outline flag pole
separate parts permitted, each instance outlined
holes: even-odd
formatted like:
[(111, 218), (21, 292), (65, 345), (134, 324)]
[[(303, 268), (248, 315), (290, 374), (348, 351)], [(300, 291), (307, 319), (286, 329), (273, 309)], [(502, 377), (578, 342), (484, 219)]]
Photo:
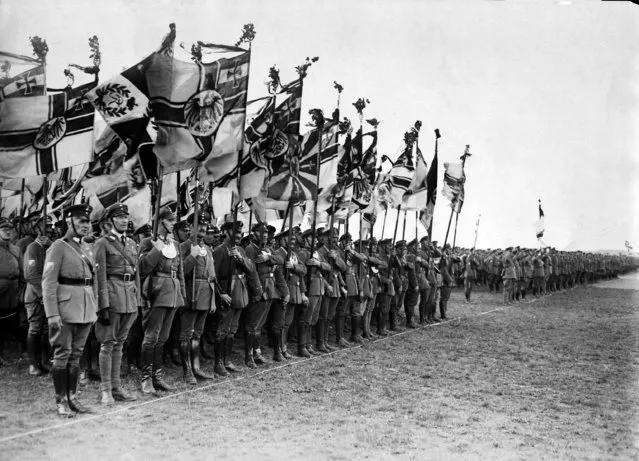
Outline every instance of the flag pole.
[[(321, 162), (322, 142), (324, 123), (324, 116), (318, 109), (316, 113), (317, 115), (318, 143), (318, 152), (316, 158), (316, 178), (315, 203), (313, 209), (312, 231), (311, 236), (311, 247), (310, 255), (311, 259), (315, 250), (316, 236), (317, 210), (317, 203), (319, 199), (319, 190), (320, 172)], [(310, 285), (310, 277), (309, 279), (309, 287)]]
[(399, 217), (401, 210), (401, 204), (400, 204), (397, 209), (397, 214), (395, 227), (393, 239), (393, 247), (395, 244), (396, 238), (399, 222)]
[[(435, 152), (434, 159), (437, 159), (438, 155), (438, 141), (441, 136), (439, 130), (440, 129), (435, 129), (435, 137), (436, 135), (435, 144)], [(430, 221), (428, 229), (428, 234), (429, 240), (433, 241), (432, 240), (432, 232), (434, 216), (434, 210), (433, 208), (433, 213), (431, 217), (430, 216)], [(432, 169), (432, 165), (431, 163), (431, 167)]]
[(153, 223), (153, 240), (156, 240), (158, 235), (159, 220), (162, 192), (163, 185), (164, 167), (160, 163), (159, 170), (156, 191), (154, 216)]
[(419, 239), (418, 232), (418, 212), (419, 211), (415, 210), (415, 239)]
[[(199, 222), (199, 212), (200, 190), (199, 173), (199, 169), (196, 165), (195, 170), (195, 184), (196, 188), (195, 193), (194, 214), (193, 219), (193, 224), (191, 236), (191, 245), (197, 245), (197, 238)], [(192, 301), (195, 302), (196, 284), (196, 265), (193, 269), (192, 292)]]
[(384, 238), (384, 234), (386, 222), (387, 213), (388, 211), (388, 207), (386, 207), (384, 215), (382, 231), (380, 240)]
[(404, 210), (404, 218), (402, 234), (402, 240), (405, 240), (406, 222), (407, 220), (407, 210)]
[(47, 214), (48, 192), (48, 178), (45, 174), (43, 185), (44, 194), (43, 195), (43, 206), (42, 215), (44, 228), (46, 233)]
[(477, 240), (478, 232), (479, 225), (480, 221), (481, 214), (479, 214), (477, 219), (476, 226), (475, 237), (474, 242), (473, 249), (475, 249)]
[(176, 178), (177, 176), (176, 183), (177, 181), (176, 188), (176, 215), (177, 221), (180, 221), (182, 214), (180, 195), (181, 177), (181, 172), (179, 169), (176, 173)]
[[(289, 206), (288, 204), (287, 210), (289, 221), (289, 226), (287, 240), (287, 261), (290, 261), (292, 252), (291, 245), (291, 239), (293, 220), (293, 202), (289, 202)], [(290, 272), (288, 267), (285, 272), (285, 278), (288, 283)], [(284, 227), (286, 220), (286, 215), (283, 223), (283, 227)], [(289, 212), (290, 209), (290, 214)]]
[(286, 209), (284, 218), (282, 224), (280, 232), (283, 232), (286, 226), (286, 222), (292, 207), (292, 203), (293, 202), (289, 201)]
[(459, 212), (457, 212), (455, 213), (456, 217), (455, 220), (455, 224), (453, 240), (453, 244), (452, 247), (454, 251), (456, 240), (457, 228), (458, 222)]
[(442, 246), (442, 248), (446, 245), (449, 234), (450, 229), (454, 212), (454, 208), (455, 207), (451, 208), (451, 212), (449, 220), (445, 237), (444, 243)]
[[(331, 200), (331, 214), (329, 227), (330, 229), (328, 247), (332, 249), (332, 236), (334, 223), (335, 211), (335, 189), (333, 189)], [(340, 114), (340, 108), (341, 92), (343, 91), (343, 87), (336, 81), (334, 81), (334, 87), (338, 93), (336, 109), (337, 114), (335, 122), (339, 124)], [(337, 141), (339, 144), (339, 129), (337, 132)], [(338, 233), (339, 236), (339, 230)]]
[[(25, 185), (25, 178), (21, 178), (21, 190), (20, 205), (19, 216), (20, 220), (18, 221), (20, 226), (20, 230), (22, 233), (22, 218), (24, 214), (24, 207)], [(44, 181), (46, 184), (46, 175)], [(43, 184), (43, 191), (44, 189), (44, 182)]]

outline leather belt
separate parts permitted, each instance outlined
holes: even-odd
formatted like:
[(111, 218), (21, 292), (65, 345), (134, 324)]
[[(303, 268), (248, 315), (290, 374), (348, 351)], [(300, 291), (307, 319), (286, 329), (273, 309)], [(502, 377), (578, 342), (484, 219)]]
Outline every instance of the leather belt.
[(177, 271), (175, 270), (173, 270), (169, 273), (159, 272), (155, 273), (155, 276), (160, 277), (171, 278), (173, 279), (177, 278)]
[(107, 277), (111, 279), (123, 280), (123, 281), (127, 282), (131, 281), (135, 279), (135, 274), (130, 274), (126, 273), (124, 274), (108, 274)]
[(93, 278), (69, 278), (60, 276), (58, 279), (58, 283), (63, 285), (78, 286), (83, 286), (87, 287), (89, 286), (93, 286)]
[(196, 277), (196, 280), (204, 281), (208, 283), (212, 283), (215, 279), (215, 277), (210, 277), (206, 278)]

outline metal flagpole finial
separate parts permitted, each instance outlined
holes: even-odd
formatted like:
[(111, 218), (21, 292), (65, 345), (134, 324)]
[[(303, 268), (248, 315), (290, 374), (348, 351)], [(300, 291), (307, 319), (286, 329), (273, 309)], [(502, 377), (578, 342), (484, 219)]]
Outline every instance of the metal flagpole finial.
[(437, 139), (441, 138), (441, 135), (439, 129), (436, 129), (434, 130), (436, 138)]

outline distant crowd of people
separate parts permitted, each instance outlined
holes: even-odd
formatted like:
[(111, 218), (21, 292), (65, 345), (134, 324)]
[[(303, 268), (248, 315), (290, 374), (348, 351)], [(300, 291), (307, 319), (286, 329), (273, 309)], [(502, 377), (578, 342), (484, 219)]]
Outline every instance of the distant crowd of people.
[[(290, 343), (299, 357), (311, 357), (396, 332), (402, 322), (406, 328), (446, 320), (452, 287), (463, 286), (466, 302), (471, 303), (472, 290), (478, 284), (488, 286), (490, 292), (503, 293), (504, 305), (612, 277), (638, 268), (636, 258), (516, 247), (502, 250), (451, 249), (425, 237), (407, 242), (389, 238), (354, 241), (348, 232), (339, 235), (337, 229), (323, 228), (302, 231), (296, 227), (279, 232), (265, 223), (257, 223), (248, 230), (239, 222), (226, 222), (218, 230), (204, 213), (179, 221), (169, 208), (160, 210), (155, 233), (148, 225), (133, 233), (126, 205), (116, 204), (104, 210), (98, 229), (90, 223), (91, 206), (74, 205), (64, 209), (64, 219), (56, 223), (38, 213), (22, 220), (0, 219), (0, 366), (6, 338), (15, 338), (29, 357), (29, 376), (52, 376), (57, 413), (65, 418), (92, 410), (78, 400), (77, 387), (85, 372), (93, 372), (100, 380), (100, 399), (102, 406), (138, 398), (121, 384), (122, 361), (141, 370), (141, 393), (152, 395), (175, 390), (162, 372), (167, 363), (182, 366), (182, 380), (191, 386), (214, 377), (204, 366), (202, 358), (213, 360), (212, 373), (222, 376), (240, 372), (232, 351), (236, 337), (243, 337), (245, 368), (255, 368), (268, 362), (262, 342), (264, 330), (275, 362), (291, 360)], [(335, 336), (328, 336), (331, 325)]]

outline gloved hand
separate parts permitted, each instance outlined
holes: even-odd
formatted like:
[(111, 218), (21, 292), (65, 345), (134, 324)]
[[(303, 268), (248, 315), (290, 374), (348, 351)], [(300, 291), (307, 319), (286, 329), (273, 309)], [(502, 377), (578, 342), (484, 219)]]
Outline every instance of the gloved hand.
[(98, 311), (97, 315), (98, 319), (98, 322), (102, 325), (107, 326), (111, 324), (110, 319), (109, 310), (107, 309), (103, 309)]
[(49, 329), (53, 331), (59, 331), (62, 327), (62, 322), (60, 316), (54, 316), (47, 319), (48, 323)]

